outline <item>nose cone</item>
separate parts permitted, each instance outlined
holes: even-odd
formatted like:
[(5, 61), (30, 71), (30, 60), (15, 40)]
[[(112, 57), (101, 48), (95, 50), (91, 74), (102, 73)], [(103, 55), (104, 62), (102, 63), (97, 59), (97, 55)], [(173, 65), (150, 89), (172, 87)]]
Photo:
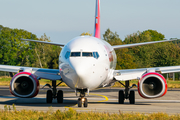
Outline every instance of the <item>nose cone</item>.
[(81, 88), (79, 89), (84, 88), (82, 89), (87, 88), (91, 88), (93, 84), (93, 80), (92, 76), (93, 70), (93, 64), (90, 63), (84, 60), (79, 59), (78, 61), (76, 57), (76, 60), (71, 60), (71, 66), (74, 70), (76, 73), (78, 77), (77, 83), (76, 84), (77, 88)]

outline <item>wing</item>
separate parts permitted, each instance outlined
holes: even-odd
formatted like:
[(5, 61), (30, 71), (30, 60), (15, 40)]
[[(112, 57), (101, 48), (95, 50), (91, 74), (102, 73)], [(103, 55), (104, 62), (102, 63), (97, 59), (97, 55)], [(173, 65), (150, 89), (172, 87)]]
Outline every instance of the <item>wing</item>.
[(29, 41), (34, 42), (48, 44), (53, 45), (62, 46), (62, 47), (66, 45), (64, 44), (56, 43), (52, 42), (48, 42), (35, 40), (27, 39), (20, 39), (24, 41)]
[(158, 41), (148, 42), (138, 43), (132, 44), (118, 45), (112, 46), (115, 50), (118, 49), (120, 49), (132, 47), (145, 45), (158, 43), (167, 42), (176, 40), (180, 40), (180, 39), (173, 39), (169, 40), (164, 40)]
[(0, 71), (12, 72), (14, 73), (25, 72), (29, 72), (33, 74), (38, 78), (41, 78), (51, 80), (61, 80), (61, 76), (59, 74), (59, 70), (57, 69), (48, 69), (40, 68), (26, 67), (16, 66), (4, 65), (0, 65)]
[(147, 68), (135, 69), (119, 70), (115, 70), (114, 73), (114, 78), (119, 81), (126, 81), (135, 79), (139, 79), (146, 73), (153, 72), (157, 72), (161, 74), (170, 73), (180, 72), (180, 66), (169, 66), (167, 67), (161, 67)]

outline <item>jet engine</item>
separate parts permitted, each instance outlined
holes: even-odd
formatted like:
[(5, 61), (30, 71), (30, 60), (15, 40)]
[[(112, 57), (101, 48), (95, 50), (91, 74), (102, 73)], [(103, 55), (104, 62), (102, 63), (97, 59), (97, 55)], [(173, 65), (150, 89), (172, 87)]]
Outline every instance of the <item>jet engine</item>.
[(161, 97), (165, 95), (167, 91), (167, 83), (165, 79), (161, 74), (153, 72), (149, 73), (147, 73), (144, 75), (143, 76), (139, 81), (138, 84), (138, 91), (141, 97), (146, 98), (156, 98)]
[(30, 98), (34, 97), (38, 94), (39, 90), (39, 82), (36, 77), (32, 74), (28, 72), (21, 72), (19, 73), (12, 77), (14, 78), (11, 79), (10, 86), (10, 90), (11, 94), (17, 97), (26, 98)]

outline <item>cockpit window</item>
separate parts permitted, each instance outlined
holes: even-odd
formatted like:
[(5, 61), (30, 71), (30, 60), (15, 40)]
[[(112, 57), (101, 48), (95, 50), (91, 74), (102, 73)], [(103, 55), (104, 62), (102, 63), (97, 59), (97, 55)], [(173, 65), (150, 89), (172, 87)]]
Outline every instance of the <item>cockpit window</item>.
[(92, 57), (92, 55), (93, 57), (92, 52), (82, 52), (82, 56), (85, 57)]
[[(97, 59), (99, 58), (99, 56), (98, 52), (82, 52), (82, 57), (93, 57)], [(71, 52), (67, 51), (65, 55), (65, 58), (68, 59), (70, 57), (81, 57), (81, 52)]]
[(98, 52), (93, 52), (93, 57), (97, 59), (99, 58), (99, 56)]
[(65, 55), (65, 58), (68, 59), (70, 55), (70, 52), (68, 50)]
[(81, 56), (81, 52), (71, 52), (71, 57), (80, 57)]

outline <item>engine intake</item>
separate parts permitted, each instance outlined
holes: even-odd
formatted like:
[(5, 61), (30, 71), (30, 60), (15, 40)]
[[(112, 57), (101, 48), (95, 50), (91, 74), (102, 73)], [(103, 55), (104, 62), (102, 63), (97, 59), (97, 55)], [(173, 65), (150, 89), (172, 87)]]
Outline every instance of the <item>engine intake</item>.
[(165, 79), (161, 74), (153, 72), (145, 74), (139, 81), (138, 84), (138, 91), (140, 95), (141, 96), (145, 98), (156, 98), (161, 97), (165, 95), (167, 91), (167, 83)]
[(32, 74), (27, 72), (21, 72), (17, 74), (11, 79), (10, 86), (10, 90), (11, 94), (17, 97), (27, 98), (31, 98), (36, 96), (38, 94), (39, 90), (39, 82), (36, 77)]

